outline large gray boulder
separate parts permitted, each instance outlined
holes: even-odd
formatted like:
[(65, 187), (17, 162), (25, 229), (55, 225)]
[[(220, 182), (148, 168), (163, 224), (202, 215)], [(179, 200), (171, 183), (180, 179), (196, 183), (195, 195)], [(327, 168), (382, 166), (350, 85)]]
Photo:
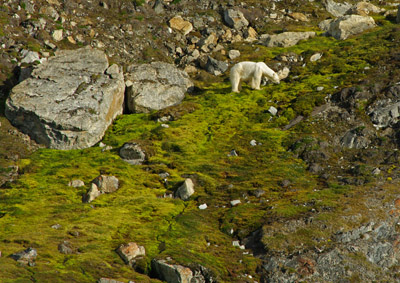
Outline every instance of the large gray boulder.
[(125, 87), (123, 75), (116, 64), (110, 67), (105, 52), (89, 48), (83, 48), (76, 50), (67, 50), (56, 52), (55, 56), (50, 58), (33, 71), (30, 77), (13, 88), (9, 97), (6, 102), (5, 115), (12, 123), (39, 143), (55, 149), (77, 149), (90, 147), (99, 141), (103, 136), (105, 131), (116, 116), (122, 114)]
[(167, 261), (162, 259), (158, 260), (154, 259), (152, 262), (153, 269), (154, 269), (158, 277), (168, 283), (191, 283), (193, 276), (191, 269), (184, 267), (180, 265), (172, 264), (167, 263)]
[(284, 33), (269, 35), (271, 34), (265, 34), (261, 35), (260, 39), (260, 43), (268, 47), (289, 47), (295, 45), (301, 40), (305, 40), (313, 37), (317, 34), (314, 32), (282, 32)]
[(338, 18), (324, 25), (320, 24), (320, 28), (326, 28), (327, 33), (333, 37), (337, 39), (342, 40), (347, 39), (349, 36), (359, 34), (363, 32), (376, 26), (375, 22), (373, 18), (368, 16), (352, 15), (347, 15)]
[(135, 113), (147, 113), (153, 110), (158, 110), (179, 104), (185, 98), (185, 93), (191, 90), (193, 85), (187, 73), (175, 67), (174, 65), (162, 62), (153, 62), (149, 64), (132, 65), (128, 67), (126, 77), (127, 84), (126, 99), (126, 103), (129, 111)]

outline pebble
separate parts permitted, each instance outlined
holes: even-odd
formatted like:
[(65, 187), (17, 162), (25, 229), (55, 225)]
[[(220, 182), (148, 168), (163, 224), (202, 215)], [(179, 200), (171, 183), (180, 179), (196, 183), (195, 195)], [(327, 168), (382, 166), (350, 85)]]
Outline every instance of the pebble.
[(239, 200), (233, 200), (230, 202), (231, 206), (235, 206), (241, 203), (241, 201)]
[(201, 210), (203, 210), (207, 208), (207, 204), (201, 204), (201, 206), (200, 204), (198, 208)]

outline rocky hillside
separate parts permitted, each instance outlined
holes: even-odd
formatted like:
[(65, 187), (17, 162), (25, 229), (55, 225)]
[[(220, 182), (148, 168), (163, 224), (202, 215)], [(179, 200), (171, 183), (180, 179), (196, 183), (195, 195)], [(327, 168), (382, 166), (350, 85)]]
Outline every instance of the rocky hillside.
[[(400, 198), (399, 184), (400, 20), (397, 1), (257, 1), (121, 0), (117, 1), (9, 0), (0, 5), (0, 282), (345, 282), (395, 282), (400, 280), (399, 232)], [(262, 61), (278, 73), (281, 79), (279, 85), (264, 80), (260, 90), (254, 90), (244, 82), (239, 93), (231, 92), (230, 68), (239, 61)]]

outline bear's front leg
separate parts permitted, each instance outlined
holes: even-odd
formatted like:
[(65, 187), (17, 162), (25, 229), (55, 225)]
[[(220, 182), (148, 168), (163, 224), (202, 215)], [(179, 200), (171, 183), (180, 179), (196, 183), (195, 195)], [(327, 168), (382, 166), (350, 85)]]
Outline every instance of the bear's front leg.
[(251, 80), (251, 87), (256, 90), (260, 90), (260, 86), (262, 77), (262, 71), (260, 70), (256, 70), (258, 71), (254, 72), (254, 75)]

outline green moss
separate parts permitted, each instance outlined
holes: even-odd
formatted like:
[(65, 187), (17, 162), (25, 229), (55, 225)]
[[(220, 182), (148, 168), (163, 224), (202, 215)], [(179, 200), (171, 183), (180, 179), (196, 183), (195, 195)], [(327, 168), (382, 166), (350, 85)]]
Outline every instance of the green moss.
[[(146, 247), (146, 256), (136, 267), (143, 272), (150, 272), (150, 259), (170, 257), (181, 265), (201, 264), (222, 278), (220, 282), (238, 282), (237, 274), (250, 274), (259, 281), (256, 269), (260, 259), (244, 255), (243, 251), (232, 245), (232, 240), (245, 238), (256, 229), (275, 229), (273, 234), (264, 233), (262, 244), (271, 251), (292, 251), (303, 246), (329, 245), (329, 230), (321, 231), (316, 224), (296, 229), (292, 234), (280, 229), (279, 221), (296, 220), (316, 211), (321, 211), (316, 220), (323, 223), (330, 222), (350, 228), (352, 224), (336, 219), (345, 206), (356, 210), (360, 202), (350, 203), (347, 197), (361, 193), (352, 187), (330, 182), (321, 185), (306, 169), (307, 165), (295, 158), (296, 150), (308, 146), (317, 147), (316, 129), (307, 121), (286, 132), (280, 129), (298, 115), (309, 117), (313, 108), (324, 103), (326, 95), (368, 76), (365, 66), (375, 66), (393, 46), (392, 41), (384, 39), (393, 33), (391, 23), (387, 23), (381, 28), (345, 41), (319, 36), (289, 48), (269, 48), (237, 44), (243, 55), (243, 60), (269, 61), (283, 52), (294, 52), (305, 57), (306, 61), (292, 68), (290, 76), (278, 85), (268, 84), (256, 92), (244, 84), (241, 93), (232, 93), (227, 74), (209, 81), (195, 83), (202, 89), (195, 94), (187, 96), (181, 105), (148, 114), (132, 114), (119, 116), (107, 131), (102, 142), (113, 147), (110, 151), (103, 151), (98, 147), (81, 150), (64, 151), (41, 149), (29, 157), (19, 161), (20, 179), (0, 191), (0, 237), (0, 249), (5, 256), (0, 257), (0, 281), (34, 279), (41, 282), (62, 282), (67, 278), (81, 282), (93, 282), (104, 276), (140, 282), (151, 280), (136, 272), (121, 260), (114, 250), (121, 244), (133, 241)], [(88, 190), (90, 182), (100, 174), (114, 175), (120, 180), (121, 188), (113, 194), (103, 194), (90, 204), (82, 203), (82, 195)], [(119, 159), (118, 150), (127, 141), (135, 141), (148, 147), (149, 155), (145, 165), (133, 166)], [(36, 267), (30, 268), (20, 266), (7, 256), (28, 246), (36, 246), (39, 254)], [(187, 202), (163, 196), (173, 193), (187, 176), (195, 182), (195, 194)], [(80, 254), (64, 255), (57, 251), (58, 244), (67, 238)], [(81, 188), (68, 187), (68, 182), (79, 178), (87, 184)], [(156, 119), (170, 115), (169, 128), (161, 127)], [(317, 63), (306, 60), (316, 52), (322, 52), (323, 56)], [(286, 148), (294, 138), (303, 137), (291, 152)], [(369, 177), (370, 168), (357, 167), (358, 173)], [(272, 105), (279, 110), (275, 117), (267, 111)], [(261, 188), (265, 193), (257, 199), (252, 192)], [(13, 142), (8, 142), (8, 146), (1, 149), (0, 154), (12, 149)], [(158, 174), (165, 172), (170, 175), (166, 183)], [(239, 198), (242, 202), (233, 208), (229, 202)], [(280, 186), (281, 180), (290, 180), (291, 185), (287, 187)], [(147, 59), (160, 55), (145, 50)], [(207, 79), (211, 76), (202, 72), (197, 78)], [(205, 203), (209, 207), (205, 210), (198, 209), (198, 205)], [(61, 224), (61, 229), (52, 229), (52, 224)], [(229, 155), (234, 149), (238, 156)]]

